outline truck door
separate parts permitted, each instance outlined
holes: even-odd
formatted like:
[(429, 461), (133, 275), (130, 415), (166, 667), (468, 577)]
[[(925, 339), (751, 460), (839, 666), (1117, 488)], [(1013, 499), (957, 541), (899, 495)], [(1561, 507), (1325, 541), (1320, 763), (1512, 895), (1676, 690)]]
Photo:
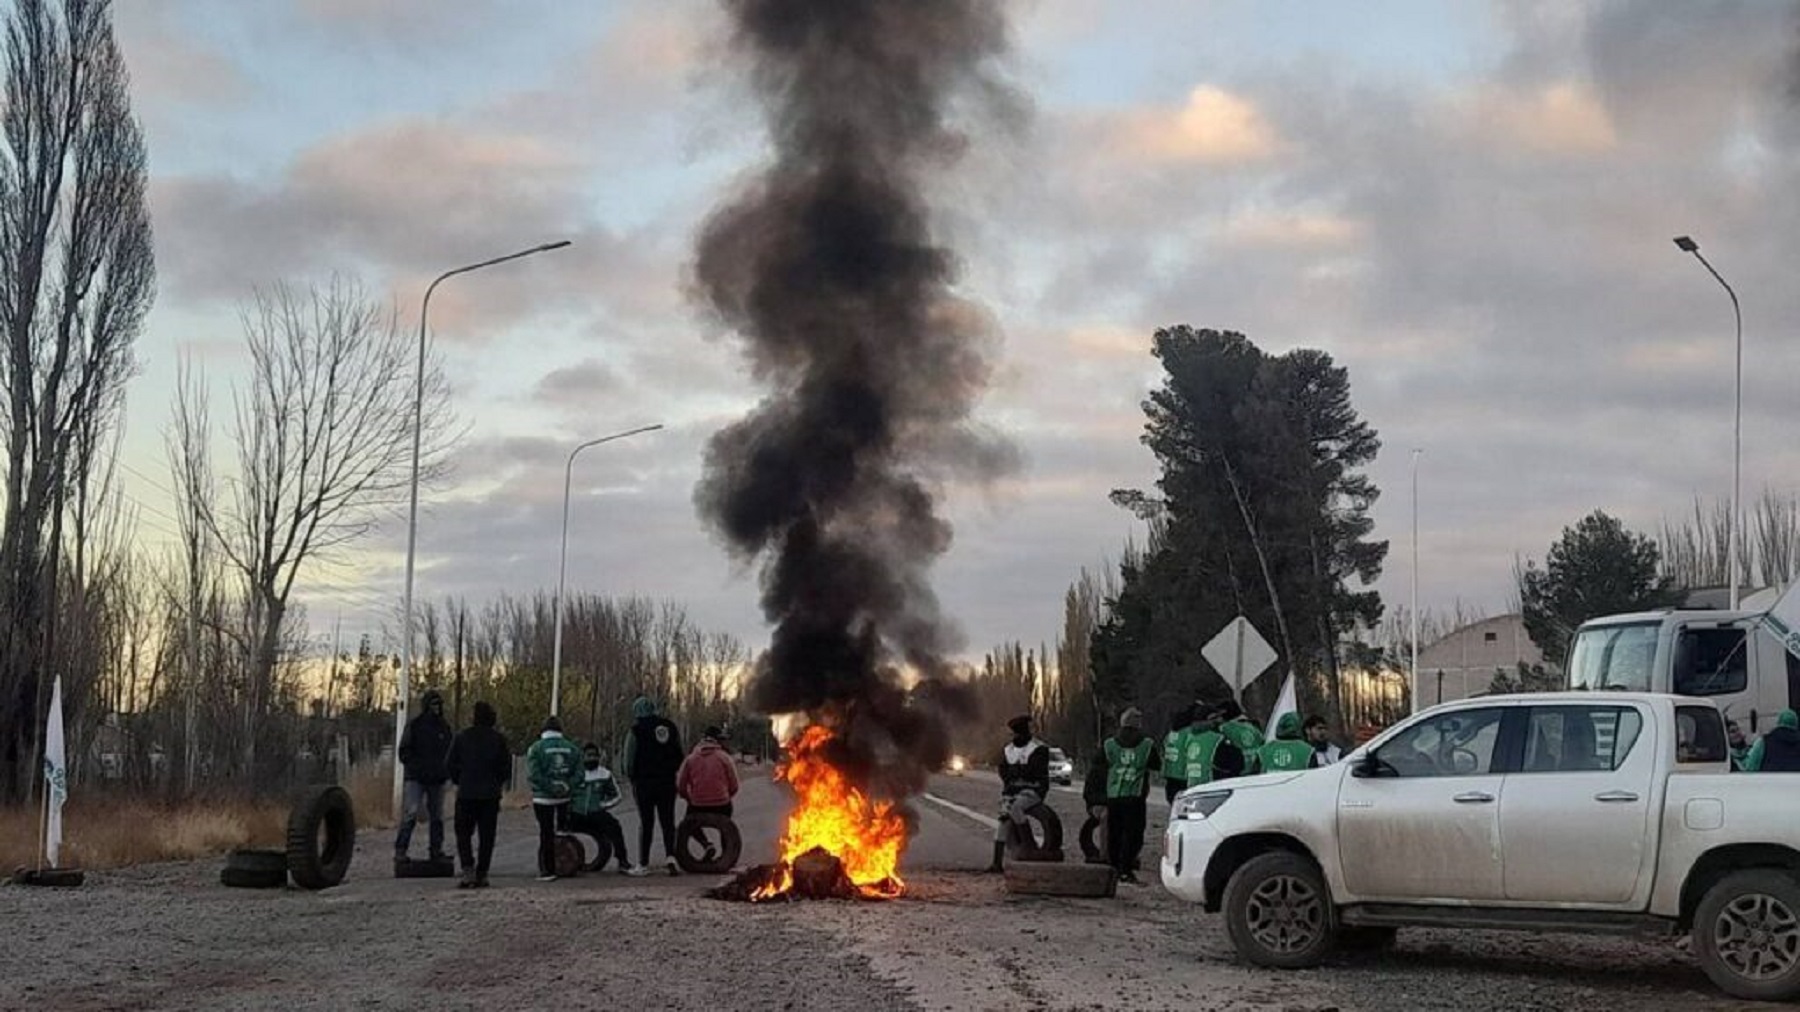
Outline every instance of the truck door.
[(1523, 707), (1488, 707), (1457, 710), (1417, 721), (1380, 746), (1341, 781), (1338, 818), (1340, 857), (1347, 888), (1362, 899), (1400, 902), (1494, 900), (1503, 896), (1498, 818), (1505, 767), (1502, 730), (1510, 713), (1522, 719)]
[(1505, 899), (1512, 901), (1611, 905), (1631, 902), (1652, 854), (1650, 816), (1657, 754), (1653, 724), (1639, 707), (1621, 704), (1573, 703), (1532, 707), (1526, 723), (1524, 753), (1518, 772), (1507, 774), (1500, 806), (1500, 828)]

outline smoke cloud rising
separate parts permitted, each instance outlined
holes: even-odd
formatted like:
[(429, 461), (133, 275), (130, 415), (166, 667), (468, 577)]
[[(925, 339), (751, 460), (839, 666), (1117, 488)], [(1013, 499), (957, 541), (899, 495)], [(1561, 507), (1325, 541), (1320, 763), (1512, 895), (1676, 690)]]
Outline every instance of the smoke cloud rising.
[(762, 606), (775, 631), (748, 690), (751, 706), (768, 713), (803, 713), (840, 731), (840, 762), (862, 784), (890, 797), (915, 792), (949, 754), (948, 722), (967, 714), (966, 696), (952, 680), (946, 656), (962, 644), (929, 585), (929, 567), (950, 547), (952, 534), (935, 501), (946, 479), (990, 476), (1010, 460), (1010, 451), (971, 426), (970, 414), (988, 379), (994, 335), (986, 314), (954, 293), (957, 259), (932, 236), (927, 189), (969, 141), (958, 123), (1002, 114), (1008, 105), (996, 65), (1008, 41), (1001, 4), (986, 0), (725, 0), (736, 51), (746, 57), (771, 137), (772, 163), (712, 214), (699, 236), (694, 281), (707, 304), (740, 335), (754, 375), (769, 393), (755, 411), (712, 437), (696, 505), (740, 557), (761, 560)]

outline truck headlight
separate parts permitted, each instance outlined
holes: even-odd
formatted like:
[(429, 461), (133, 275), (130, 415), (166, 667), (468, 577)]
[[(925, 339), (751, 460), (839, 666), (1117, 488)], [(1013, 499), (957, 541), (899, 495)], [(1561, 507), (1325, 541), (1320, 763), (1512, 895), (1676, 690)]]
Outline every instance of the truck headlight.
[(1229, 790), (1220, 790), (1181, 794), (1177, 797), (1172, 807), (1170, 821), (1174, 820), (1210, 817), (1233, 793)]

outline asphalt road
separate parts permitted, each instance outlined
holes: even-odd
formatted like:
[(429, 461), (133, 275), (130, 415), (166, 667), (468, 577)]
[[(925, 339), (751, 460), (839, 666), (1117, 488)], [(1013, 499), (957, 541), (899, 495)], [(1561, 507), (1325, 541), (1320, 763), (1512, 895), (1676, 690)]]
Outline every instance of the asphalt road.
[[(1271, 973), (1239, 965), (1216, 919), (1174, 899), (1151, 881), (1105, 901), (1012, 896), (980, 869), (989, 859), (997, 781), (979, 770), (966, 777), (938, 777), (916, 805), (918, 832), (902, 864), (910, 896), (892, 903), (730, 904), (701, 897), (713, 878), (595, 875), (548, 883), (534, 881), (535, 835), (529, 812), (505, 813), (492, 890), (460, 891), (444, 880), (394, 880), (389, 870), (390, 834), (364, 834), (347, 883), (322, 893), (230, 890), (217, 884), (218, 861), (163, 865), (97, 875), (80, 891), (0, 889), (0, 1009), (461, 1009), (556, 1007), (560, 1009), (1255, 1009), (1259, 1010), (1716, 1009), (1747, 1007), (1721, 999), (1675, 944), (1575, 937), (1405, 931), (1395, 952), (1340, 960), (1311, 972)], [(748, 768), (738, 807), (747, 865), (773, 858), (787, 799), (762, 769)], [(1054, 791), (1050, 802), (1064, 818), (1072, 858), (1082, 805), (1074, 791)], [(1154, 803), (1145, 868), (1154, 868), (1164, 807)], [(635, 848), (636, 816), (626, 807), (623, 820)]]

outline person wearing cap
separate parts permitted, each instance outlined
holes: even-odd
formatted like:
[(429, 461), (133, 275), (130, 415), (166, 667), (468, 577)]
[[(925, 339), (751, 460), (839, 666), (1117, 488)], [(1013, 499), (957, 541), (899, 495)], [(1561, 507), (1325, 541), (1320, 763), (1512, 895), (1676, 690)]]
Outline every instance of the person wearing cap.
[(1003, 784), (989, 873), (1003, 872), (1003, 860), (1008, 840), (1015, 831), (1029, 832), (1026, 813), (1048, 796), (1050, 788), (1049, 749), (1034, 737), (1030, 715), (1019, 715), (1007, 722), (1013, 737), (1002, 747), (997, 767)]
[(555, 842), (559, 823), (564, 816), (582, 776), (582, 752), (574, 742), (563, 735), (561, 721), (552, 714), (544, 723), (540, 737), (528, 750), (526, 760), (534, 812), (539, 828), (539, 846), (538, 855), (539, 881), (554, 881), (557, 877), (555, 869)]
[(1160, 752), (1142, 730), (1142, 713), (1134, 706), (1121, 713), (1118, 731), (1105, 741), (1090, 766), (1084, 789), (1084, 798), (1093, 816), (1106, 818), (1108, 857), (1120, 881), (1135, 884), (1147, 820), (1147, 799), (1150, 783), (1149, 773), (1160, 768)]

